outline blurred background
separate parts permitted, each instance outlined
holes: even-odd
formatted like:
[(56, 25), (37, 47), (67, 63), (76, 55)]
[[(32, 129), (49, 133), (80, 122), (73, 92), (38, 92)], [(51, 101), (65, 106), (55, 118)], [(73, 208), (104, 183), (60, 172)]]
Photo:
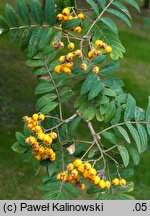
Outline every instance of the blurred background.
[[(0, 119), (0, 194), (0, 199), (41, 199), (42, 192), (38, 188), (41, 182), (41, 174), (35, 175), (32, 164), (23, 162), (22, 157), (11, 150), (11, 146), (15, 141), (15, 131), (22, 130), (23, 125), (22, 118), (26, 114), (31, 115), (35, 110), (34, 104), (35, 104), (34, 90), (38, 81), (32, 76), (31, 69), (25, 66), (26, 56), (19, 50), (19, 42), (14, 44), (9, 43), (9, 39), (7, 35), (5, 35), (0, 38)], [(150, 9), (149, 0), (146, 0), (144, 6), (141, 4), (141, 12), (140, 14), (132, 8), (130, 9), (133, 19), (133, 28), (129, 29), (121, 22), (117, 20), (116, 21), (120, 27), (120, 37), (126, 49), (126, 53), (123, 60), (121, 60), (121, 68), (119, 72), (114, 74), (125, 82), (125, 90), (130, 93), (136, 98), (138, 105), (145, 108), (147, 104), (147, 98), (150, 93)], [(150, 199), (150, 170), (149, 166), (150, 156), (150, 151), (142, 155), (140, 164), (135, 169), (135, 174), (133, 180), (135, 184), (135, 189), (132, 194), (138, 199)], [(4, 15), (4, 10), (6, 2), (15, 6), (17, 0), (0, 0), (0, 14)], [(78, 1), (82, 4), (83, 1)], [(85, 5), (81, 5), (82, 8)]]

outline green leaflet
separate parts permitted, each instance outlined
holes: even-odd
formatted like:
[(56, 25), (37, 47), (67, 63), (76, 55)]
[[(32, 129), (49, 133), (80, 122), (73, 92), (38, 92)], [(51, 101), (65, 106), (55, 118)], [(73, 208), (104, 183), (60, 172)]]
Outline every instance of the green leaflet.
[(34, 76), (38, 76), (48, 74), (48, 72), (45, 67), (38, 67), (40, 68), (35, 68), (32, 72)]
[(104, 121), (107, 122), (111, 121), (115, 114), (116, 110), (116, 106), (114, 101), (111, 101), (107, 108), (106, 112), (105, 113)]
[(127, 102), (125, 111), (124, 116), (124, 121), (128, 121), (132, 119), (134, 116), (136, 106), (136, 102), (134, 98), (129, 94), (128, 95)]
[(79, 126), (81, 119), (80, 118), (76, 118), (76, 119), (71, 122), (73, 123), (70, 123), (69, 130), (71, 137), (74, 138), (75, 136), (76, 131), (78, 126)]
[(2, 28), (4, 30), (8, 30), (9, 28), (8, 24), (7, 23), (7, 22), (4, 17), (0, 15), (0, 28)]
[(51, 101), (53, 102), (48, 102), (43, 108), (42, 106), (41, 113), (46, 114), (50, 113), (51, 111), (55, 109), (58, 105), (58, 104), (59, 103), (55, 102)]
[[(114, 33), (118, 33), (118, 29), (116, 25), (110, 18), (106, 17), (102, 18), (99, 20), (102, 22), (111, 29)], [(101, 1), (102, 0), (100, 0), (100, 1)]]
[(47, 93), (53, 90), (54, 88), (54, 86), (50, 83), (42, 83), (38, 85), (35, 90), (35, 95), (40, 94)]
[(135, 1), (137, 0), (123, 0), (135, 8), (140, 12), (140, 8), (137, 2)]
[(104, 9), (106, 6), (106, 2), (108, 1), (104, 0), (98, 0), (99, 3), (102, 9)]
[(83, 109), (81, 113), (83, 113), (83, 115), (87, 120), (91, 120), (95, 117), (96, 111), (96, 109), (94, 105), (90, 104), (88, 106), (87, 104), (84, 110)]
[(131, 143), (130, 139), (127, 132), (123, 127), (119, 126), (117, 126), (117, 130), (118, 129), (120, 133), (128, 143)]
[(16, 13), (14, 9), (10, 4), (6, 4), (6, 8), (5, 11), (8, 19), (11, 25), (11, 26), (15, 27), (19, 27), (19, 24), (18, 19)]
[(137, 146), (138, 152), (141, 153), (142, 153), (142, 149), (140, 137), (136, 129), (131, 123), (127, 123), (126, 125), (130, 132)]
[(134, 183), (132, 182), (127, 182), (126, 186), (125, 187), (119, 186), (117, 188), (117, 192), (122, 193), (128, 193), (133, 191), (134, 189)]
[(23, 33), (22, 35), (21, 48), (22, 52), (23, 51), (28, 48), (29, 43), (32, 33), (32, 29), (31, 28), (27, 28)]
[(53, 93), (48, 93), (50, 94), (47, 94), (38, 99), (36, 103), (36, 109), (40, 111), (41, 108), (46, 105), (50, 102), (56, 99), (57, 97), (57, 95)]
[(36, 23), (42, 25), (43, 21), (43, 15), (42, 8), (41, 4), (39, 0), (30, 0), (30, 2), (31, 14), (33, 18)]
[(17, 142), (15, 143), (11, 146), (11, 149), (15, 152), (20, 153), (18, 154), (23, 154), (27, 149), (27, 147), (21, 145), (21, 144)]
[(141, 151), (142, 153), (147, 150), (148, 142), (148, 138), (146, 130), (142, 124), (137, 123), (136, 125), (137, 127), (138, 132), (140, 136), (141, 142)]
[(17, 2), (17, 6), (18, 12), (22, 20), (25, 24), (30, 25), (30, 17), (26, 2), (25, 0), (18, 0)]
[(121, 3), (117, 1), (113, 2), (112, 4), (123, 12), (131, 19), (131, 15), (130, 15), (129, 11), (126, 6)]
[(149, 96), (148, 98), (148, 104), (146, 112), (146, 121), (149, 122), (147, 125), (147, 130), (150, 136), (150, 98)]
[(139, 165), (138, 164), (140, 161), (140, 155), (136, 149), (133, 145), (126, 145), (126, 147), (128, 150), (129, 154), (130, 154), (135, 165)]
[(56, 23), (56, 16), (55, 1), (53, 0), (46, 0), (45, 5), (45, 16), (46, 22), (52, 26)]
[(40, 67), (44, 65), (44, 62), (42, 60), (38, 60), (30, 59), (28, 60), (27, 60), (25, 64), (30, 67)]
[(135, 110), (134, 117), (136, 121), (140, 121), (145, 119), (145, 110), (142, 108), (136, 106)]
[(90, 100), (98, 96), (99, 94), (103, 89), (103, 85), (100, 79), (98, 78), (94, 83), (89, 93), (88, 98)]
[(91, 5), (92, 9), (93, 9), (97, 16), (99, 16), (99, 8), (97, 4), (92, 0), (86, 0), (87, 3)]
[(23, 146), (27, 146), (27, 144), (25, 142), (25, 137), (22, 133), (18, 132), (16, 132), (16, 138), (19, 144), (21, 144)]
[(110, 132), (105, 131), (101, 133), (102, 136), (110, 142), (114, 144), (117, 144), (117, 140), (114, 134)]
[(105, 76), (110, 74), (114, 72), (118, 72), (117, 71), (120, 67), (120, 63), (118, 61), (114, 61), (110, 63), (111, 64), (106, 65), (101, 68), (100, 73), (101, 76)]
[[(79, 194), (80, 193), (79, 190), (69, 183), (64, 183), (64, 187), (67, 193), (69, 193), (69, 195), (74, 196), (72, 197), (77, 197)], [(72, 193), (70, 193), (70, 192), (71, 192)]]
[(115, 93), (112, 89), (106, 88), (105, 87), (102, 93), (103, 94), (110, 97), (115, 97), (117, 95)]
[(119, 145), (121, 146), (118, 145), (117, 147), (119, 152), (121, 156), (125, 167), (127, 167), (129, 163), (129, 155), (127, 149), (123, 146)]
[(97, 76), (96, 75), (92, 73), (92, 74), (89, 75), (84, 82), (81, 89), (81, 94), (84, 94), (90, 91), (90, 90), (93, 86), (94, 82), (97, 80)]
[(120, 18), (130, 27), (131, 27), (131, 22), (130, 21), (125, 15), (118, 11), (114, 9), (110, 8), (108, 8), (107, 11), (108, 12), (119, 17)]
[(78, 19), (69, 20), (71, 21), (64, 22), (62, 26), (63, 30), (69, 30), (74, 28), (75, 27), (80, 26), (81, 22), (80, 19), (76, 18)]
[(38, 46), (40, 49), (44, 49), (50, 42), (50, 37), (52, 36), (53, 30), (52, 28), (47, 28), (49, 29), (45, 29), (42, 33), (40, 41)]

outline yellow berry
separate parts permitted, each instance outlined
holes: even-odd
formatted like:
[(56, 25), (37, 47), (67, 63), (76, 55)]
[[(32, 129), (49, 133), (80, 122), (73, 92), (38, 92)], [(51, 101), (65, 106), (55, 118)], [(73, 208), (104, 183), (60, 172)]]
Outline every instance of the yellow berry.
[(92, 71), (93, 73), (98, 74), (100, 70), (101, 69), (97, 66), (93, 66)]
[(73, 163), (74, 166), (78, 168), (78, 167), (82, 165), (82, 160), (78, 159), (76, 159)]
[(89, 170), (89, 175), (95, 176), (97, 172), (96, 169), (92, 168), (90, 169)]
[(103, 41), (99, 40), (96, 40), (95, 45), (96, 46), (99, 48), (101, 48), (103, 45)]
[(46, 145), (50, 145), (52, 142), (53, 141), (51, 137), (47, 134), (44, 136), (44, 142)]
[(62, 42), (60, 42), (59, 45), (60, 48), (64, 48), (64, 43)]
[(42, 128), (38, 125), (36, 126), (35, 127), (35, 133), (37, 133), (42, 132)]
[(106, 46), (105, 49), (106, 54), (110, 54), (112, 51), (112, 47), (110, 46)]
[(82, 30), (80, 26), (78, 26), (74, 28), (74, 30), (76, 33), (80, 33)]
[(56, 139), (57, 139), (57, 133), (53, 132), (52, 132), (49, 134), (50, 136), (53, 140)]
[(122, 178), (121, 180), (120, 178), (119, 184), (122, 186), (126, 186), (126, 180)]
[(30, 137), (29, 137), (25, 139), (25, 143), (29, 144), (30, 142)]
[(68, 8), (64, 8), (62, 12), (63, 15), (68, 16), (70, 13), (70, 9)]
[(78, 183), (80, 180), (80, 176), (78, 174), (75, 178), (75, 179)]
[(68, 45), (68, 49), (73, 50), (75, 49), (75, 44), (73, 43), (69, 43)]
[(71, 73), (71, 69), (67, 67), (64, 67), (63, 65), (62, 70), (63, 72), (67, 74), (70, 74)]
[(78, 172), (79, 170), (82, 174), (85, 170), (84, 167), (84, 164), (80, 165), (78, 168)]
[(37, 114), (33, 114), (32, 118), (34, 121), (38, 121), (39, 115)]
[(101, 50), (96, 50), (96, 55), (98, 56), (102, 55), (102, 54)]
[(37, 138), (40, 140), (44, 140), (44, 138), (45, 134), (41, 132), (42, 133), (38, 133)]
[(57, 17), (58, 20), (61, 21), (63, 20), (63, 15), (62, 14), (58, 14)]
[(65, 67), (72, 68), (73, 66), (73, 62), (68, 62), (64, 64), (63, 63), (63, 67)]
[(84, 164), (84, 169), (88, 171), (89, 170), (91, 169), (91, 164), (87, 162)]
[(74, 168), (71, 172), (73, 178), (74, 177), (78, 176), (78, 171), (75, 169)]
[(97, 183), (98, 185), (100, 181), (100, 177), (98, 176), (94, 176), (92, 179), (93, 183), (97, 185)]
[(106, 182), (104, 180), (100, 180), (99, 184), (98, 184), (101, 189), (104, 189), (106, 186)]
[(59, 182), (61, 179), (61, 174), (58, 174), (56, 177), (56, 178)]
[(41, 113), (39, 115), (39, 120), (44, 121), (45, 117), (45, 115)]
[(41, 155), (36, 155), (35, 157), (38, 161), (42, 159)]
[(106, 189), (109, 189), (111, 185), (111, 182), (107, 180), (105, 182), (106, 185), (105, 186)]
[(120, 182), (118, 178), (114, 178), (112, 181), (112, 183), (114, 186), (118, 186)]
[(69, 20), (70, 18), (70, 16), (66, 15), (63, 16), (63, 21), (65, 22)]
[(60, 74), (61, 72), (62, 66), (61, 65), (57, 65), (54, 70), (56, 73)]
[(84, 55), (83, 54), (81, 50), (76, 50), (74, 54), (76, 54), (74, 55), (80, 58)]
[(78, 15), (79, 20), (80, 19), (84, 19), (85, 17), (85, 15), (81, 13), (79, 14)]
[(25, 124), (29, 124), (32, 123), (32, 118), (28, 117), (29, 116), (25, 116), (24, 115), (23, 120), (25, 123)]
[(86, 180), (89, 176), (89, 174), (87, 170), (85, 170), (82, 174), (82, 175)]
[(50, 155), (54, 156), (53, 153), (54, 153), (52, 149), (51, 148), (47, 148), (45, 151), (45, 152), (48, 156), (52, 156)]
[(74, 166), (71, 162), (69, 165), (68, 163), (67, 169), (68, 171), (72, 171), (74, 168)]
[(73, 19), (73, 16), (69, 15), (68, 19), (69, 17), (69, 20), (71, 20)]
[(67, 61), (72, 61), (74, 56), (74, 54), (72, 53), (68, 53), (66, 57)]
[(93, 49), (89, 51), (88, 56), (90, 59), (95, 57), (96, 53), (96, 51), (97, 50)]
[(87, 71), (88, 67), (87, 64), (84, 63), (80, 65), (82, 66), (80, 67), (82, 71)]
[(65, 64), (66, 58), (65, 56), (64, 56), (60, 56), (59, 61), (59, 62), (63, 64), (64, 62)]
[(85, 190), (86, 189), (86, 185), (85, 184), (81, 184), (80, 187), (81, 190)]
[(35, 144), (36, 142), (36, 141), (35, 137), (30, 136), (29, 138), (29, 142), (32, 144)]

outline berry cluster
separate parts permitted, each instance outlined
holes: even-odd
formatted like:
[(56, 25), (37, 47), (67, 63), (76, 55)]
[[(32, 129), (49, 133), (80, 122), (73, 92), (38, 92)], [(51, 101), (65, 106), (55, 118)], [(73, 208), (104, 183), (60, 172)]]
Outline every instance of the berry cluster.
[[(73, 14), (71, 16), (71, 10), (68, 8), (64, 8), (61, 14), (58, 14), (57, 17), (58, 20), (61, 21), (60, 28), (62, 28), (62, 23), (64, 23), (64, 22), (78, 18), (82, 20), (85, 18), (85, 15), (81, 13), (77, 15), (77, 13), (74, 17)], [(79, 26), (74, 27), (76, 28), (70, 29), (73, 31), (77, 33), (80, 33), (82, 30), (83, 29)]]
[(40, 114), (33, 114), (33, 116), (32, 117), (24, 116), (23, 119), (28, 129), (32, 131), (35, 134), (36, 138), (33, 136), (26, 138), (25, 142), (32, 147), (32, 154), (36, 156), (34, 157), (38, 160), (50, 159), (51, 161), (55, 161), (56, 159), (56, 155), (53, 150), (50, 146), (55, 138), (56, 140), (57, 138), (57, 134), (54, 132), (49, 133), (51, 134), (45, 134), (40, 124), (41, 121), (44, 121), (45, 117), (43, 114), (39, 113)]
[[(97, 173), (96, 169), (92, 167), (90, 163), (89, 162), (85, 162), (84, 165), (80, 159), (76, 159), (73, 163), (70, 163), (67, 167), (67, 171), (62, 172), (64, 173), (59, 173), (56, 178), (57, 178), (58, 181), (62, 181), (71, 183), (72, 184), (76, 183), (77, 188), (84, 190), (85, 190), (86, 187), (85, 184), (81, 184), (80, 181), (80, 176), (79, 174), (86, 180), (96, 185), (102, 189), (109, 189), (111, 186), (111, 182), (108, 180), (104, 181), (106, 180), (101, 179)], [(124, 179), (120, 179), (116, 178), (112, 180), (112, 184), (115, 186), (122, 185), (120, 186), (125, 186), (126, 184), (126, 180)]]
[[(80, 58), (82, 58), (83, 54), (81, 50), (77, 50), (73, 52), (69, 52), (66, 56), (60, 56), (59, 61), (61, 64), (62, 65), (57, 65), (54, 70), (55, 70), (56, 73), (61, 74), (59, 73), (63, 72), (67, 74), (70, 74), (71, 72), (71, 70), (73, 66), (74, 65), (73, 60), (75, 57)], [(68, 46), (69, 49), (72, 50), (76, 47), (75, 46), (74, 43), (69, 43)]]

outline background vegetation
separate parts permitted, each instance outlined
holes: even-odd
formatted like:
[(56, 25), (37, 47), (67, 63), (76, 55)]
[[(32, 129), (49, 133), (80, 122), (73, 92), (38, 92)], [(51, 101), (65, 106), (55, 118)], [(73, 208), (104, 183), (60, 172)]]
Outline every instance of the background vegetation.
[[(19, 48), (19, 44), (9, 44), (8, 41), (7, 34), (0, 39), (0, 89), (1, 93), (0, 98), (0, 114), (1, 118), (0, 123), (0, 199), (40, 199), (42, 192), (36, 187), (41, 183), (41, 178), (40, 174), (34, 176), (35, 174), (31, 164), (22, 162), (22, 157), (19, 157), (18, 155), (11, 151), (10, 147), (15, 141), (15, 131), (21, 130), (23, 125), (22, 116), (26, 114), (30, 115), (35, 111), (34, 102), (35, 102), (34, 91), (37, 81), (32, 75), (30, 69), (23, 65), (26, 59), (23, 53), (20, 52)], [(127, 29), (122, 23), (118, 22), (120, 26), (120, 36), (122, 41), (125, 46), (127, 51), (123, 60), (121, 60), (121, 68), (119, 72), (115, 74), (118, 77), (122, 78), (126, 85), (126, 91), (131, 93), (137, 100), (139, 106), (146, 107), (147, 100), (147, 96), (150, 95), (150, 44), (150, 33), (144, 23), (144, 19), (150, 16), (150, 10), (143, 10), (141, 14), (132, 9), (133, 19), (133, 29)], [(149, 168), (150, 152), (146, 152), (143, 156), (139, 165), (135, 170), (135, 173), (133, 181), (135, 182), (135, 188), (133, 195), (138, 199), (150, 199), (149, 190), (150, 192), (150, 175)], [(16, 0), (0, 0), (0, 13), (3, 13), (4, 7), (6, 2), (10, 3), (15, 5)], [(83, 136), (84, 130), (80, 132)]]

